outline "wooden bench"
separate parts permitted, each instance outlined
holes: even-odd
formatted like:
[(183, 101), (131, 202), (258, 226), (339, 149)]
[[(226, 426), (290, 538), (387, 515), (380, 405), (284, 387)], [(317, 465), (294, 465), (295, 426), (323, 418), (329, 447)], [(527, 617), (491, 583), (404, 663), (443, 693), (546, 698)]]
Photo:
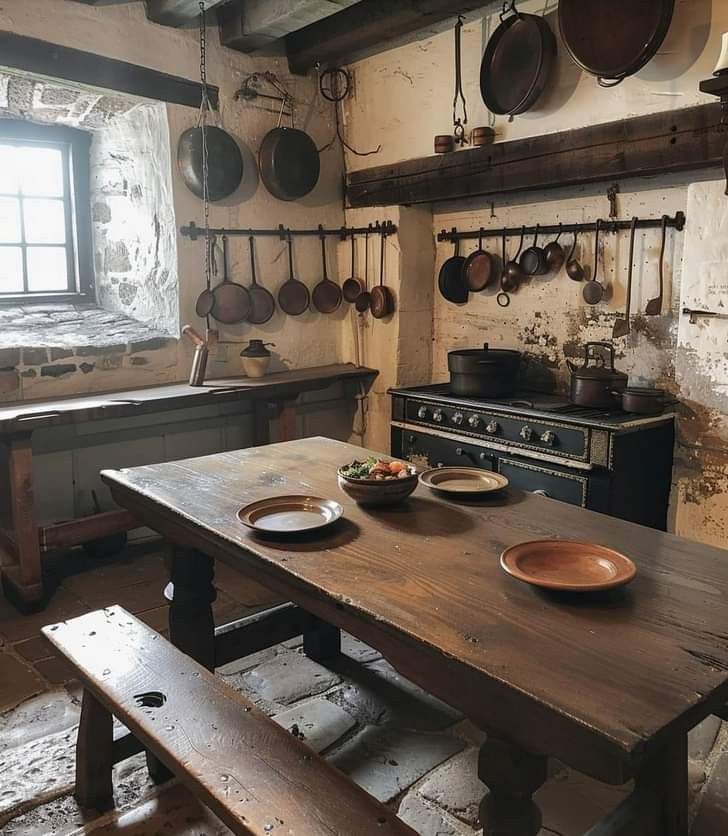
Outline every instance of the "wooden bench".
[[(146, 747), (236, 834), (318, 836), (415, 835), (412, 830), (381, 804), (222, 681), (119, 606), (114, 606), (43, 628), (44, 635), (73, 666), (84, 687), (82, 710), (77, 744), (76, 797), (81, 806), (105, 809), (113, 806), (112, 768), (115, 763)], [(132, 734), (114, 740), (113, 717), (118, 718)]]

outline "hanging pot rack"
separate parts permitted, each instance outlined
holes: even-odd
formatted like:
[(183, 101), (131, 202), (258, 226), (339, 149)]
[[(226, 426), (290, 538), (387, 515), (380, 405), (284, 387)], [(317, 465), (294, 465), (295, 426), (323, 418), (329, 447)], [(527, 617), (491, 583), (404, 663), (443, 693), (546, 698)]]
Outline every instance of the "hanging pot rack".
[[(353, 236), (368, 234), (390, 236), (397, 232), (397, 226), (390, 221), (382, 222), (378, 221), (365, 227), (349, 227), (329, 228), (319, 227), (307, 229), (293, 229), (286, 227), (282, 224), (274, 228), (209, 228), (208, 232), (211, 237), (228, 236), (278, 237), (282, 241), (287, 240), (289, 236), (310, 236), (314, 237), (331, 236), (344, 240)], [(205, 230), (192, 220), (189, 224), (180, 228), (181, 235), (193, 241), (205, 236)]]
[[(458, 230), (455, 226), (450, 230), (443, 229), (437, 236), (438, 242), (455, 242), (461, 240), (491, 237), (508, 237), (524, 235), (534, 235), (537, 231), (541, 235), (555, 235), (559, 233), (592, 232), (596, 231), (597, 221), (567, 224), (538, 225), (538, 231), (536, 226), (497, 228), (486, 228), (470, 230)], [(599, 228), (600, 233), (615, 233), (621, 230), (631, 230), (631, 220), (601, 220)], [(666, 227), (682, 231), (685, 225), (686, 217), (684, 212), (679, 211), (673, 216), (666, 216)], [(646, 218), (638, 220), (636, 228), (640, 229), (661, 228), (663, 220), (659, 218)]]

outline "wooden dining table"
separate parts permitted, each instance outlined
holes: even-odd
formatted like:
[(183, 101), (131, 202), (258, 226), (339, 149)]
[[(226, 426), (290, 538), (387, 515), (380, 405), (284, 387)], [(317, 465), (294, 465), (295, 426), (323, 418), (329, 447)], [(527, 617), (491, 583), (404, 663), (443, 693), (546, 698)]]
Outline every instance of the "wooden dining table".
[[(376, 648), (406, 677), (455, 708), (488, 734), (479, 756), (479, 776), (487, 788), (480, 812), (485, 836), (536, 836), (542, 817), (531, 796), (546, 780), (549, 756), (603, 782), (620, 785), (634, 778), (634, 792), (589, 833), (595, 836), (687, 836), (687, 732), (711, 713), (722, 717), (728, 696), (728, 552), (543, 497), (508, 489), (481, 501), (452, 501), (421, 486), (402, 506), (369, 510), (358, 506), (337, 487), (337, 467), (374, 454), (358, 447), (319, 437), (101, 474), (117, 502), (174, 543), (171, 577), (174, 591), (169, 617), (173, 642), (210, 668), (220, 663), (220, 643), (248, 652), (287, 636), (286, 627), (304, 633), (304, 652), (322, 662), (338, 653), (340, 628)], [(513, 544), (549, 537), (599, 543), (628, 555), (637, 566), (637, 576), (628, 586), (602, 593), (545, 593), (508, 575), (500, 567), (500, 553)], [(256, 618), (243, 625), (251, 641), (231, 644), (231, 634), (215, 634), (211, 610), (216, 559), (291, 601), (291, 609), (277, 608), (267, 631)], [(267, 538), (248, 529), (237, 518), (238, 509), (250, 502), (282, 494), (303, 494), (336, 499), (344, 506), (344, 516), (328, 528), (296, 538)]]

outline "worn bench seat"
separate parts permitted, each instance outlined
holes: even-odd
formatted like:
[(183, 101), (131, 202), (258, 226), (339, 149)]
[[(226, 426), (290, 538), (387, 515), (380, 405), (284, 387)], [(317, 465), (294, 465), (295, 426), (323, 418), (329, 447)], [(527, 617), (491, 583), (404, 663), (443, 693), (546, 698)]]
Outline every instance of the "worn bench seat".
[(114, 804), (110, 773), (114, 762), (134, 751), (134, 745), (114, 743), (112, 715), (118, 718), (139, 742), (153, 754), (236, 834), (273, 834), (363, 836), (367, 834), (415, 834), (389, 810), (215, 676), (118, 605), (42, 629), (45, 636), (72, 665), (85, 688), (77, 749), (76, 795), (82, 805), (103, 808)]

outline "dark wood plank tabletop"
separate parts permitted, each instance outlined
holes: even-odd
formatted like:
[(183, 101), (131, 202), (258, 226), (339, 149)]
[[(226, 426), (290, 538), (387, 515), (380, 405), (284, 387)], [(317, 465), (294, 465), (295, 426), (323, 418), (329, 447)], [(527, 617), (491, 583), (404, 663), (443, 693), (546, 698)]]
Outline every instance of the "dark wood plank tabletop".
[[(504, 735), (529, 751), (552, 755), (601, 780), (618, 783), (632, 777), (645, 759), (708, 715), (728, 699), (728, 552), (538, 496), (513, 491), (474, 505), (440, 499), (421, 486), (401, 508), (362, 510), (338, 489), (336, 471), (341, 464), (368, 454), (363, 449), (320, 437), (192, 459), (102, 473), (117, 501), (173, 541), (201, 550), (290, 598), (315, 615), (349, 631), (378, 648), (406, 676), (460, 710), (484, 729)], [(518, 542), (541, 538), (579, 539), (606, 545), (628, 554), (638, 566), (638, 576), (628, 587), (599, 595), (569, 596), (542, 593), (506, 575), (499, 566), (501, 550)], [(266, 540), (249, 531), (235, 518), (239, 507), (251, 501), (283, 493), (331, 497), (344, 504), (345, 516), (327, 531), (295, 541)]]

